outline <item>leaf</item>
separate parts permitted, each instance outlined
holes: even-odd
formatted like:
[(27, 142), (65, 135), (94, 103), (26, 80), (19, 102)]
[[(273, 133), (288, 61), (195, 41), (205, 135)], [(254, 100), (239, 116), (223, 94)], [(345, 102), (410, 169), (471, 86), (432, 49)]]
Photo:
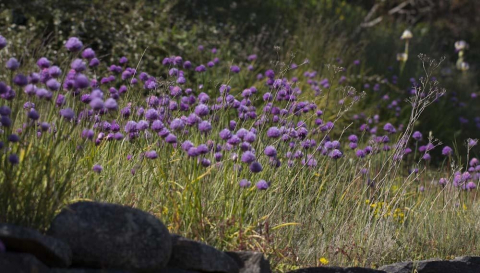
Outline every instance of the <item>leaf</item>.
[(272, 228), (272, 230), (274, 230), (284, 227), (289, 226), (293, 226), (300, 225), (300, 223), (292, 222), (288, 223), (286, 223), (278, 225)]

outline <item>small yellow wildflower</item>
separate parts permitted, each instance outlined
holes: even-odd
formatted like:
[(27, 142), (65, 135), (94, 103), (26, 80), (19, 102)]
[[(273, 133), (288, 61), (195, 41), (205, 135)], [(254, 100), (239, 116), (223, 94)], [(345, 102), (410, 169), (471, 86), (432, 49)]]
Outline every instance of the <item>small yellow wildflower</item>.
[(326, 258), (322, 257), (319, 259), (319, 262), (323, 265), (327, 265), (329, 262)]

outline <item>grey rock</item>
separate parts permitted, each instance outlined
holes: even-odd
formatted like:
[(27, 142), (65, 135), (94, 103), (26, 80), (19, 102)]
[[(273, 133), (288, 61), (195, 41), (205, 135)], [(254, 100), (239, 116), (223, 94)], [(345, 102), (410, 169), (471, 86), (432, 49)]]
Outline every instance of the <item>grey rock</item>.
[(157, 273), (202, 273), (199, 271), (195, 271), (187, 270), (176, 268), (167, 267), (167, 268), (162, 269)]
[(476, 256), (460, 256), (462, 257), (457, 257), (452, 261), (457, 261), (464, 262), (471, 265), (479, 265), (480, 267), (480, 257)]
[(113, 270), (107, 269), (98, 269), (78, 268), (71, 268), (67, 269), (61, 268), (52, 268), (49, 273), (132, 273), (128, 271)]
[(239, 273), (272, 273), (269, 261), (264, 257), (263, 253), (258, 252), (242, 251), (236, 252), (226, 252), (226, 254), (233, 258), (237, 263), (240, 269)]
[(71, 264), (72, 254), (68, 245), (61, 241), (52, 237), (43, 235), (39, 231), (24, 227), (2, 223), (0, 226), (0, 241), (2, 241), (6, 247), (7, 251), (12, 251), (16, 252), (29, 253), (33, 255), (45, 264), (54, 267), (67, 267)]
[(294, 271), (288, 272), (291, 273), (385, 273), (385, 271), (359, 267), (349, 267), (345, 268), (339, 267), (311, 267), (313, 268), (309, 268), (299, 269)]
[(62, 210), (54, 219), (48, 232), (52, 236), (65, 241), (73, 251), (73, 264), (78, 267), (99, 268), (109, 268), (145, 272), (154, 272), (166, 266), (171, 254), (172, 244), (169, 232), (163, 223), (154, 216), (140, 210), (120, 205), (92, 202), (77, 202)]
[(404, 261), (406, 262), (401, 262), (382, 266), (378, 269), (383, 270), (388, 273), (399, 272), (412, 272), (414, 266), (413, 262), (409, 261)]
[(0, 253), (0, 272), (5, 273), (48, 273), (49, 271), (48, 267), (41, 262), (34, 256), (30, 254), (22, 253), (10, 253)]
[(195, 270), (203, 272), (214, 272), (235, 273), (239, 273), (239, 268), (236, 262), (228, 255), (223, 252), (203, 243), (195, 241), (176, 235), (172, 235), (172, 243), (173, 241), (172, 254), (168, 266), (172, 268), (176, 268), (188, 270)]
[(411, 262), (402, 262), (384, 266), (379, 269), (386, 271), (388, 273), (409, 273), (413, 272), (422, 273), (476, 273), (480, 272), (480, 266), (479, 262), (478, 257), (459, 257), (454, 260), (444, 260), (434, 259)]

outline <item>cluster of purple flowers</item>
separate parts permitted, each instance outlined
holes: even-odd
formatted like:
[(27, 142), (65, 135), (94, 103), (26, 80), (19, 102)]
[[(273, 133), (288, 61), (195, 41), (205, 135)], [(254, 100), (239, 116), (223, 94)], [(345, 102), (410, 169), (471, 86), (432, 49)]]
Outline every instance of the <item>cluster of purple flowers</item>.
[[(20, 91), (28, 100), (23, 106), (30, 123), (37, 127), (37, 134), (51, 130), (52, 123), (41, 121), (40, 105), (53, 105), (64, 121), (83, 126), (80, 137), (97, 145), (110, 141), (133, 141), (144, 138), (156, 140), (159, 147), (170, 147), (183, 150), (184, 156), (204, 167), (222, 166), (224, 162), (231, 160), (236, 171), (246, 170), (241, 175), (262, 177), (266, 168), (281, 168), (284, 160), (288, 169), (298, 165), (313, 169), (323, 167), (318, 163), (327, 160), (338, 160), (349, 154), (360, 159), (382, 152), (389, 152), (393, 147), (389, 145), (403, 130), (403, 125), (381, 124), (379, 114), (369, 118), (362, 114), (352, 116), (361, 136), (352, 133), (348, 137), (348, 143), (333, 139), (335, 123), (328, 119), (315, 101), (299, 99), (306, 97), (299, 83), (304, 80), (308, 87), (317, 95), (331, 88), (333, 83), (327, 78), (322, 78), (317, 71), (305, 71), (302, 77), (281, 77), (272, 69), (256, 75), (257, 81), (254, 86), (238, 89), (222, 83), (216, 90), (204, 91), (202, 85), (195, 87), (189, 81), (195, 74), (204, 73), (220, 64), (218, 56), (206, 64), (195, 65), (179, 56), (165, 57), (161, 63), (167, 68), (170, 85), (147, 73), (130, 66), (127, 57), (121, 57), (116, 64), (104, 65), (92, 48), (85, 48), (79, 38), (71, 37), (65, 44), (65, 48), (74, 54), (68, 68), (61, 68), (45, 57), (38, 58), (36, 70), (27, 75), (15, 72), (22, 66), (16, 58), (10, 58), (6, 63), (6, 68), (15, 73), (11, 87), (0, 81), (0, 96), (3, 100), (12, 101)], [(247, 59), (249, 66), (246, 72), (241, 65), (230, 65), (229, 70), (230, 77), (239, 77), (235, 74), (251, 72), (258, 56), (250, 55)], [(10, 116), (10, 107), (0, 106), (0, 122), (2, 127), (7, 128), (13, 125)], [(435, 147), (431, 142), (418, 148), (424, 160), (430, 160), (430, 153)], [(339, 102), (342, 106), (350, 99), (354, 102), (359, 99), (354, 90), (349, 90)], [(139, 95), (134, 93), (140, 88), (149, 94), (143, 102), (130, 101)], [(155, 149), (142, 153), (145, 158), (155, 160), (160, 156)], [(272, 183), (261, 179), (256, 184), (257, 189), (267, 189)], [(422, 142), (422, 133), (416, 132), (412, 135), (413, 143)], [(7, 138), (10, 143), (20, 143), (20, 137), (12, 134)], [(249, 187), (253, 184), (245, 178), (239, 181), (240, 187)], [(391, 100), (388, 107), (399, 110), (399, 100)], [(441, 152), (448, 157), (452, 154), (452, 149), (446, 145)], [(18, 164), (18, 158), (14, 153), (8, 158), (12, 164)], [(468, 184), (478, 178), (476, 173), (470, 178), (461, 178)], [(7, 40), (0, 35), (0, 50), (7, 45)], [(96, 165), (91, 169), (99, 174), (102, 170), (101, 165)], [(97, 70), (106, 72), (103, 77), (97, 77)], [(477, 141), (469, 140), (468, 147), (474, 147)], [(412, 148), (405, 148), (404, 155), (411, 154)], [(341, 76), (340, 85), (347, 81), (347, 77)], [(299, 67), (293, 63), (289, 69), (294, 70)], [(381, 85), (375, 84), (374, 91), (378, 91)], [(204, 51), (204, 46), (198, 46), (199, 51)], [(211, 54), (217, 54), (218, 50), (214, 48)], [(390, 100), (386, 94), (383, 100)], [(0, 142), (0, 150), (5, 143)]]

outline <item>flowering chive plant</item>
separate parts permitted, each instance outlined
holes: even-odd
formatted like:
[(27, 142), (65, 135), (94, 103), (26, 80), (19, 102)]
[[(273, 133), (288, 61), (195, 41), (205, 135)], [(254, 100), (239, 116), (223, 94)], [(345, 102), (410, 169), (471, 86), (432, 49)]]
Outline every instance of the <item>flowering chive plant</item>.
[[(0, 220), (45, 228), (57, 209), (70, 199), (83, 198), (128, 204), (157, 213), (177, 231), (192, 234), (220, 233), (240, 244), (256, 241), (254, 225), (262, 225), (262, 232), (270, 232), (268, 222), (285, 229), (289, 238), (299, 239), (302, 235), (293, 228), (300, 222), (309, 230), (323, 230), (325, 237), (336, 241), (335, 226), (341, 222), (363, 229), (366, 225), (377, 243), (382, 241), (374, 229), (382, 227), (408, 232), (430, 217), (430, 208), (411, 197), (442, 196), (441, 203), (432, 203), (440, 210), (447, 206), (452, 209), (476, 204), (476, 193), (480, 175), (479, 163), (476, 159), (477, 139), (468, 139), (467, 169), (455, 165), (452, 160), (455, 150), (423, 132), (416, 131), (415, 126), (425, 108), (445, 95), (431, 75), (440, 64), (422, 55), (419, 61), (429, 64), (422, 79), (414, 79), (406, 90), (408, 103), (388, 91), (388, 84), (365, 85), (365, 93), (347, 85), (351, 77), (344, 68), (331, 65), (324, 71), (314, 71), (308, 60), (282, 68), (275, 66), (261, 66), (254, 54), (232, 64), (222, 61), (222, 50), (199, 45), (197, 54), (202, 54), (205, 63), (194, 63), (186, 56), (167, 56), (162, 61), (164, 78), (143, 70), (141, 64), (122, 56), (113, 64), (101, 59), (92, 48), (86, 47), (79, 38), (70, 37), (62, 50), (68, 53), (68, 61), (57, 63), (45, 57), (28, 61), (6, 56), (1, 64), (8, 70), (0, 82), (0, 127), (1, 199)], [(412, 115), (406, 124), (383, 118), (379, 112), (372, 115), (356, 112), (358, 104), (369, 94), (382, 93), (381, 100), (396, 117), (404, 107), (410, 109)], [(22, 213), (30, 207), (46, 212), (40, 216)], [(9, 45), (9, 40), (0, 35), (0, 51)], [(435, 172), (431, 170), (433, 161), (442, 163)], [(415, 207), (421, 214), (409, 214), (408, 207)], [(326, 221), (308, 222), (312, 215)], [(411, 33), (404, 33), (401, 39), (411, 39)], [(362, 215), (354, 220), (347, 215)], [(319, 243), (312, 247), (327, 249)], [(358, 66), (363, 63), (358, 59), (353, 65)], [(324, 223), (332, 227), (325, 231)], [(322, 258), (321, 265), (330, 261)], [(402, 240), (410, 242), (406, 235)]]

